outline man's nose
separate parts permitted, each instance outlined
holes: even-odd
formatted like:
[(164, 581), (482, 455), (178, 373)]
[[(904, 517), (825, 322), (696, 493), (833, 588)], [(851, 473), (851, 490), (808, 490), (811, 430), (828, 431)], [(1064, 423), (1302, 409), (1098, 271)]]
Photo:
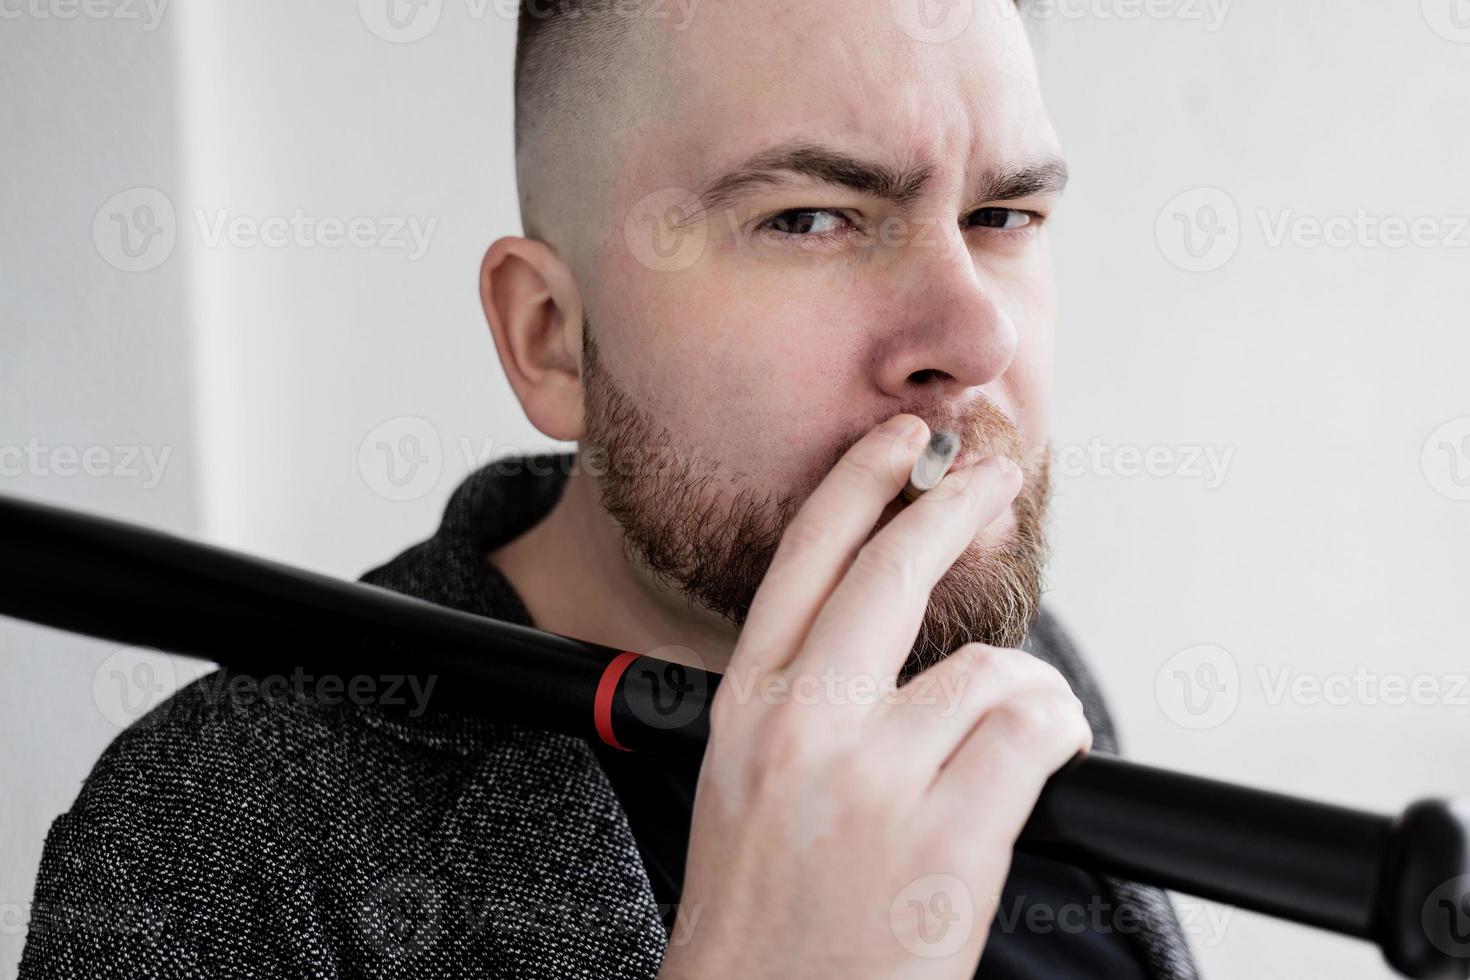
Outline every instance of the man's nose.
[(1017, 356), (1018, 330), (1002, 304), (997, 281), (974, 261), (959, 229), (952, 230), (957, 239), (932, 248), (913, 247), (893, 271), (904, 281), (895, 292), (895, 306), (884, 319), (889, 333), (881, 340), (876, 382), (883, 392), (903, 399), (918, 395), (949, 396), (999, 379)]

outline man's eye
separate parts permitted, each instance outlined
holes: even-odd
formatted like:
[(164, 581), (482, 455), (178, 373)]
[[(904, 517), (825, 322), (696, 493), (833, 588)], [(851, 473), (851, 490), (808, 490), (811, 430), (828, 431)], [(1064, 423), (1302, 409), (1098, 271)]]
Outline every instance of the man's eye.
[(972, 226), (990, 228), (1000, 230), (1015, 230), (1028, 226), (1037, 216), (1032, 212), (1010, 208), (989, 207), (980, 209), (971, 215)]
[(840, 230), (841, 224), (847, 220), (840, 212), (824, 209), (801, 208), (788, 210), (774, 216), (763, 223), (762, 228), (784, 234), (799, 236), (808, 236), (825, 234)]

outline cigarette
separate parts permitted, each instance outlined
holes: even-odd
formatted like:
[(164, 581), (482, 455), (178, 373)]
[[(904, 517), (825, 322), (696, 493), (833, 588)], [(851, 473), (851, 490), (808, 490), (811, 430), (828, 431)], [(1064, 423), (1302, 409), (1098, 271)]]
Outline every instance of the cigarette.
[(905, 500), (912, 502), (925, 492), (932, 489), (939, 484), (957, 457), (961, 442), (952, 430), (942, 429), (933, 432), (927, 446), (916, 463), (902, 493)]

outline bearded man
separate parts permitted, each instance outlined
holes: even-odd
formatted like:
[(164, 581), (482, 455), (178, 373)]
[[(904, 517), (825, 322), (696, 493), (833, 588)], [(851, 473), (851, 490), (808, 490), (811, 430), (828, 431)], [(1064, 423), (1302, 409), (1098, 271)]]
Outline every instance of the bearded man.
[[(437, 533), (366, 576), (365, 580), (463, 610), (723, 672), (703, 763), (669, 760), (456, 711), (294, 695), (267, 699), (204, 677), (118, 738), (48, 837), (22, 976), (450, 977), (1193, 978), (1195, 967), (1162, 892), (1012, 850), (1045, 779), (1080, 751), (1115, 746), (1103, 700), (1057, 622), (1042, 604), (1055, 303), (1046, 229), (1067, 177), (1021, 21), (1010, 2), (929, 3), (757, 0), (707, 2), (686, 19), (648, 16), (612, 0), (524, 4), (515, 67), (517, 176), (524, 235), (495, 240), (481, 263), (480, 296), (505, 376), (535, 428), (578, 449), (500, 459), (469, 477), (453, 495)], [(899, 491), (937, 430), (957, 435), (960, 454), (942, 483), (909, 503)], [(123, 937), (67, 926), (75, 909), (133, 910), (144, 927)]]

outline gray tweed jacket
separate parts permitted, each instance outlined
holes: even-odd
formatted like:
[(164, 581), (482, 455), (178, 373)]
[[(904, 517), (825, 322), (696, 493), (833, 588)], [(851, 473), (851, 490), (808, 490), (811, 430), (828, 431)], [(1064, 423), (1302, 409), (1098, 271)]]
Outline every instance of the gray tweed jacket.
[[(317, 978), (359, 977), (647, 978), (655, 976), (667, 938), (630, 826), (605, 775), (585, 742), (461, 715), (425, 714), (314, 696), (264, 697), (220, 670), (188, 686), (119, 736), (98, 761), (70, 811), (55, 820), (45, 844), (20, 974), (22, 978), (166, 977)], [(545, 514), (560, 492), (565, 457), (536, 456), (517, 468), (491, 464), (457, 488), (436, 534), (364, 577), (370, 582), (472, 612), (529, 624), (523, 603), (483, 556)], [(1131, 933), (1152, 976), (1165, 980), (1194, 980), (1196, 971), (1169, 900), (1157, 889), (1106, 877), (1116, 909), (1132, 905), (1142, 929)], [(1025, 646), (1063, 671), (1084, 703), (1098, 749), (1116, 750), (1116, 738), (1098, 689), (1055, 619), (1044, 611)]]

